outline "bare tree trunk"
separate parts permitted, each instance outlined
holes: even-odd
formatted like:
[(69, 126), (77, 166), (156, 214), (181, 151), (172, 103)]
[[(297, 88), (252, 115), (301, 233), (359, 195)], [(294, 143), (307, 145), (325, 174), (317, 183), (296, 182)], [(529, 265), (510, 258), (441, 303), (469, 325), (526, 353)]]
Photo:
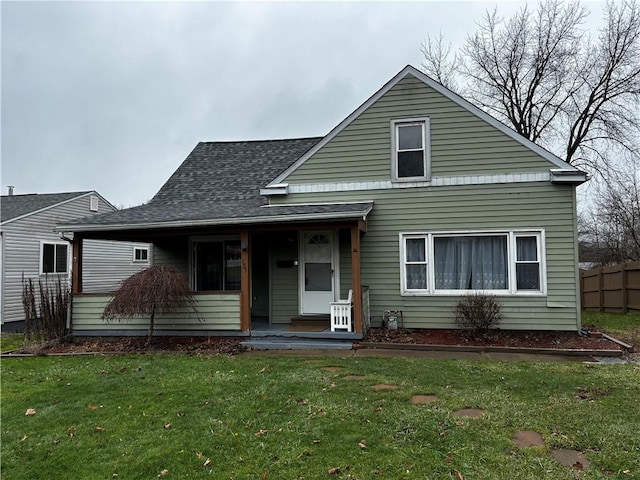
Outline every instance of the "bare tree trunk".
[(153, 335), (154, 326), (155, 310), (155, 306), (153, 306), (151, 311), (149, 323), (148, 338), (148, 343), (151, 343)]

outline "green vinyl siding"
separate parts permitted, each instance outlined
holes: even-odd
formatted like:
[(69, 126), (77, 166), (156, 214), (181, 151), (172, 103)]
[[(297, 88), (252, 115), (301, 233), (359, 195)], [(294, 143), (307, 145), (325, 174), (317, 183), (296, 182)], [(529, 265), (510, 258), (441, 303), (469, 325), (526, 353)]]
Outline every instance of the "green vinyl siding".
[[(435, 328), (452, 327), (451, 309), (457, 297), (441, 295), (423, 296), (402, 296), (400, 290), (399, 233), (404, 232), (479, 231), (521, 229), (544, 229), (545, 240), (547, 294), (535, 296), (514, 295), (500, 297), (506, 317), (502, 329), (543, 329), (576, 330), (578, 326), (575, 244), (576, 240), (574, 187), (566, 185), (556, 185), (546, 182), (529, 183), (428, 187), (363, 191), (359, 192), (335, 192), (289, 195), (278, 200), (283, 203), (374, 200), (374, 207), (367, 220), (367, 233), (363, 235), (361, 244), (362, 284), (370, 286), (372, 325), (379, 324), (384, 310), (397, 309), (404, 311), (405, 326), (412, 328)], [(348, 254), (341, 248), (341, 267), (346, 266)], [(344, 276), (341, 280), (342, 290), (350, 283)]]
[[(194, 335), (200, 332), (221, 330), (240, 331), (240, 295), (236, 294), (196, 294), (197, 313), (186, 310), (176, 313), (158, 314), (154, 322), (156, 331), (194, 331)], [(118, 321), (106, 321), (102, 320), (102, 314), (107, 303), (111, 297), (107, 295), (88, 294), (88, 295), (73, 295), (73, 316), (72, 331), (76, 334), (81, 335), (85, 332), (103, 332), (107, 335), (109, 331), (144, 331), (148, 326), (148, 318), (144, 316)]]
[(340, 182), (359, 180), (389, 180), (391, 168), (391, 120), (414, 117), (430, 117), (430, 122), (432, 177), (547, 171), (555, 166), (516, 141), (434, 90), (410, 74), (399, 82), (283, 181), (290, 184)]
[(270, 323), (290, 323), (292, 317), (299, 315), (298, 292), (299, 270), (297, 265), (286, 265), (281, 262), (290, 262), (298, 260), (298, 237), (296, 232), (277, 232), (271, 237), (270, 282)]
[(185, 237), (179, 237), (181, 238), (167, 239), (154, 242), (154, 248), (153, 263), (156, 265), (169, 265), (175, 267), (189, 279), (189, 259), (188, 255), (189, 249), (188, 239)]

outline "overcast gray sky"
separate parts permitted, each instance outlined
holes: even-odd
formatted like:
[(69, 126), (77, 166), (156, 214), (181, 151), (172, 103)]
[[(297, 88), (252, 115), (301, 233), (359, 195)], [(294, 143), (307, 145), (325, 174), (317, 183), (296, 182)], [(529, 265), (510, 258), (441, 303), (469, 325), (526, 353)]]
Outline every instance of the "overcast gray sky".
[[(2, 194), (8, 185), (15, 185), (17, 193), (40, 193), (85, 190), (96, 190), (117, 206), (134, 206), (150, 199), (199, 141), (244, 140), (324, 135), (407, 64), (419, 67), (422, 59), (419, 46), (428, 33), (443, 31), (456, 46), (475, 28), (475, 22), (497, 2), (328, 3), (110, 2), (1, 2)], [(518, 2), (498, 2), (498, 11), (508, 16), (523, 4)], [(602, 4), (589, 2), (593, 17), (601, 18)]]

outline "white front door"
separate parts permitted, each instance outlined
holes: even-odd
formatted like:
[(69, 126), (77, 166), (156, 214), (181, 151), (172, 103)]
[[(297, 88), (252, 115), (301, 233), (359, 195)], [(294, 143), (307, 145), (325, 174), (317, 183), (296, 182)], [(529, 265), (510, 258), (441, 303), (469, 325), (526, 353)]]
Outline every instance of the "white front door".
[(301, 237), (301, 276), (300, 280), (301, 288), (301, 314), (330, 314), (330, 304), (334, 299), (334, 265), (334, 251), (333, 232), (327, 231), (303, 231)]

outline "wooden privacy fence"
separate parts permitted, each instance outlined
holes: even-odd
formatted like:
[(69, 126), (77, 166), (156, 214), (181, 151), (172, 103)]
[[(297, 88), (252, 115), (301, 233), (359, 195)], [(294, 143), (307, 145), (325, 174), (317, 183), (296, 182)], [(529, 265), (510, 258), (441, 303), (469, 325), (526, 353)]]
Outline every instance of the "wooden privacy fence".
[(581, 302), (583, 309), (611, 312), (617, 312), (640, 311), (640, 262), (629, 262), (611, 266), (607, 266), (589, 270), (580, 271)]

